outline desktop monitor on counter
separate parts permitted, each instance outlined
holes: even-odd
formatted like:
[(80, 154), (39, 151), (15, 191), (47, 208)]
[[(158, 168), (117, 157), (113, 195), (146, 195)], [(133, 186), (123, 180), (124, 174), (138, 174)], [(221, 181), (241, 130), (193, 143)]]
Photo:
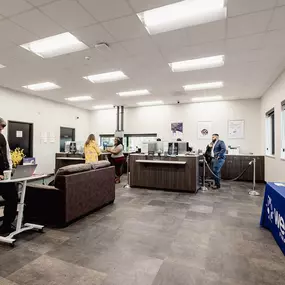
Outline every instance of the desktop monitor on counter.
[(168, 144), (168, 155), (178, 155), (178, 143), (176, 142), (172, 142)]

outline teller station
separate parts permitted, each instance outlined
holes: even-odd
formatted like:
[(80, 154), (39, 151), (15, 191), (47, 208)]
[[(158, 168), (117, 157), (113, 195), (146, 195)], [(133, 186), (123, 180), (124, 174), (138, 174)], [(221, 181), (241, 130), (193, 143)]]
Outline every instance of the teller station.
[[(195, 153), (186, 146), (185, 152), (185, 142), (169, 143), (167, 152), (161, 151), (160, 147), (156, 147), (156, 151), (153, 151), (153, 146), (150, 147), (151, 151), (139, 154), (130, 154), (129, 158), (130, 178), (130, 187), (136, 187), (176, 191), (196, 193), (200, 187), (203, 174), (203, 152)], [(249, 182), (253, 181), (253, 159), (255, 159), (256, 177), (256, 182), (264, 182), (264, 156), (259, 156), (242, 154), (234, 155), (228, 154), (224, 165), (221, 174), (222, 179), (228, 180), (232, 180), (238, 177), (237, 181), (245, 181)], [(210, 170), (206, 166), (206, 178), (212, 178)]]

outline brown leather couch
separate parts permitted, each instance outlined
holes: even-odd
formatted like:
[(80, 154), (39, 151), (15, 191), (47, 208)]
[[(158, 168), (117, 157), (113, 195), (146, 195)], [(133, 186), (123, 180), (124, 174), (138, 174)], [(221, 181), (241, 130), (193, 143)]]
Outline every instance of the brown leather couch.
[(66, 166), (57, 171), (54, 182), (54, 186), (41, 185), (37, 184), (29, 184), (27, 188), (25, 204), (24, 218), (27, 222), (40, 224), (59, 227), (64, 227), (68, 225), (72, 222), (94, 211), (114, 202), (115, 198), (115, 182), (114, 184), (115, 174), (114, 167), (110, 166), (109, 162), (104, 161), (93, 164), (82, 164)]

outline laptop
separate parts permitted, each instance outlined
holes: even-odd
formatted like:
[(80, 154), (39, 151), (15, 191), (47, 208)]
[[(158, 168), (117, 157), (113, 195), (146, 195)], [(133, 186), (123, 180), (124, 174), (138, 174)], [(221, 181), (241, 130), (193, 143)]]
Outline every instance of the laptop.
[(13, 175), (12, 180), (15, 179), (17, 179), (31, 177), (34, 173), (37, 166), (36, 164), (34, 165), (18, 165)]

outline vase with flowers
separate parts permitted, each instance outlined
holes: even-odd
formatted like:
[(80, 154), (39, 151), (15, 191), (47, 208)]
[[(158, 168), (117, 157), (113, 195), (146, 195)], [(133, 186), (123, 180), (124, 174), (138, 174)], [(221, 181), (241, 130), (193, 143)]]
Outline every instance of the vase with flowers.
[(22, 161), (25, 156), (24, 154), (24, 150), (19, 148), (19, 147), (15, 149), (16, 150), (11, 151), (11, 158), (13, 166), (13, 168), (16, 168)]

